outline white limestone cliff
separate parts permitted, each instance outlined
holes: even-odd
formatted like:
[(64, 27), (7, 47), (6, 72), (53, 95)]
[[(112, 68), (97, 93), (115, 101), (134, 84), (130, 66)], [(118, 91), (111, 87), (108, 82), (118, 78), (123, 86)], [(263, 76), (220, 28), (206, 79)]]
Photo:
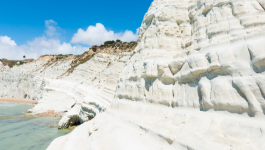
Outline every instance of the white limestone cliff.
[(265, 78), (264, 74), (265, 68), (265, 13), (263, 0), (155, 0), (145, 15), (139, 31), (138, 46), (122, 71), (117, 86), (115, 96), (110, 107), (105, 112), (98, 115), (92, 120), (83, 124), (75, 129), (72, 133), (54, 140), (48, 148), (48, 150), (141, 150), (188, 150), (192, 149), (197, 150), (265, 150)]
[[(126, 61), (131, 57), (131, 53), (127, 52), (128, 53), (112, 53), (114, 54), (98, 53), (91, 59), (75, 68), (72, 73), (66, 73), (71, 69), (74, 58), (70, 58), (59, 60), (54, 60), (49, 56), (43, 56), (33, 62), (14, 67), (10, 69), (1, 63), (0, 66), (0, 97), (6, 97), (25, 98), (38, 101), (38, 104), (34, 108), (28, 111), (34, 114), (38, 114), (47, 112), (62, 113), (67, 112), (58, 126), (60, 128), (68, 127), (70, 125), (82, 123), (91, 119), (98, 113), (104, 112), (108, 106), (109, 107), (113, 97), (120, 71), (124, 66)], [(76, 113), (80, 119), (77, 120), (73, 117), (68, 117), (69, 113), (74, 112), (75, 109), (71, 107), (75, 105), (83, 109)]]

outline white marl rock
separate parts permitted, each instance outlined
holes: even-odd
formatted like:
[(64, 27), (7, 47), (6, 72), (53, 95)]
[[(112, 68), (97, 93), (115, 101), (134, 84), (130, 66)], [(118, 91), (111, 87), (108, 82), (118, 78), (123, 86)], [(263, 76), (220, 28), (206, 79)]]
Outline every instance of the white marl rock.
[(61, 122), (65, 125), (70, 125), (70, 122), (75, 123), (81, 123), (92, 118), (90, 113), (94, 113), (94, 117), (98, 113), (103, 112), (109, 107), (114, 96), (117, 81), (122, 68), (124, 67), (126, 61), (133, 55), (130, 53), (110, 54), (98, 53), (91, 59), (85, 63), (78, 66), (69, 76), (65, 75), (61, 77), (71, 66), (72, 59), (60, 60), (49, 64), (47, 57), (41, 57), (33, 62), (14, 67), (10, 69), (3, 69), (2, 62), (0, 65), (0, 97), (5, 97), (26, 98), (38, 101), (38, 104), (32, 109), (28, 111), (34, 114), (37, 114), (51, 111), (58, 112), (67, 112), (65, 118), (72, 111), (70, 107), (77, 103), (83, 106), (79, 118), (82, 120), (75, 122), (72, 120), (64, 120), (68, 122)]
[(84, 150), (150, 150), (186, 150), (190, 149), (201, 150), (239, 150), (265, 150), (265, 144), (265, 78), (264, 74), (265, 68), (265, 16), (263, 0), (155, 0), (145, 15), (139, 31), (138, 45), (133, 55), (120, 74), (120, 78), (117, 84), (115, 96), (109, 109), (77, 128), (71, 133), (63, 137), (58, 138), (51, 143), (47, 150), (71, 150), (75, 149)]

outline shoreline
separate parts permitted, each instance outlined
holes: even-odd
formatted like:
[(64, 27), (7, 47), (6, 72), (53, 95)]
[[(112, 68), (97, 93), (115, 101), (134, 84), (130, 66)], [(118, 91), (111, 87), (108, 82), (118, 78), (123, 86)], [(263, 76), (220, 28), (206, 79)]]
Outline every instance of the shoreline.
[(0, 98), (0, 102), (4, 102), (17, 103), (28, 103), (35, 104), (39, 102), (36, 101), (27, 99), (13, 98)]
[[(16, 103), (20, 103), (24, 104), (22, 103), (29, 104), (36, 104), (39, 102), (32, 100), (27, 99), (13, 98), (0, 98), (0, 102)], [(31, 115), (38, 117), (61, 117), (66, 113), (60, 112), (49, 111), (45, 112), (36, 114), (28, 113)], [(27, 114), (26, 112), (25, 114)]]
[(59, 112), (50, 111), (46, 112), (37, 114), (34, 115), (41, 117), (61, 117), (66, 113)]

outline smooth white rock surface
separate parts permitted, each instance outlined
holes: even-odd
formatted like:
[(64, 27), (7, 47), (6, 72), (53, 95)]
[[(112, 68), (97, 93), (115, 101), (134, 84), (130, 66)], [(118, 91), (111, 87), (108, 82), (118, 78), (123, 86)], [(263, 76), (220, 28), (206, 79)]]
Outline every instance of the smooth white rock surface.
[(265, 119), (264, 115), (265, 109), (265, 16), (263, 0), (155, 0), (145, 15), (139, 31), (138, 45), (133, 55), (122, 71), (117, 85), (115, 97), (110, 107), (105, 112), (98, 115), (92, 120), (85, 123), (66, 136), (58, 138), (51, 143), (48, 150), (142, 150), (188, 150), (192, 149), (197, 150), (265, 150)]

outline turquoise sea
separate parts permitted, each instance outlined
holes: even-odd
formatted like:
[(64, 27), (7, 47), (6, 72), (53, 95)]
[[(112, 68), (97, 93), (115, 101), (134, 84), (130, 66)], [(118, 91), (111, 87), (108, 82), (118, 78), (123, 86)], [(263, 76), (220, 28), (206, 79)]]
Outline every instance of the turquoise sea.
[(70, 130), (57, 130), (57, 124), (61, 118), (51, 117), (39, 117), (33, 116), (29, 114), (26, 114), (27, 110), (34, 106), (31, 104), (22, 104), (14, 103), (0, 102), (0, 150), (45, 150), (54, 139), (60, 136), (66, 135), (66, 134), (70, 133)]

